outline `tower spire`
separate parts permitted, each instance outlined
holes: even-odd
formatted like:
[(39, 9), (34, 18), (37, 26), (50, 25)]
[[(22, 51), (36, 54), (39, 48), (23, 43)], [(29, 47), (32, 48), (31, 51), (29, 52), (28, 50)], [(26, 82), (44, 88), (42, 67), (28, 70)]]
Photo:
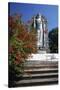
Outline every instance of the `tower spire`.
[(44, 16), (39, 13), (35, 16), (34, 17), (33, 21), (34, 20), (33, 24), (34, 22), (34, 28), (38, 29), (37, 30), (37, 44), (38, 52), (40, 50), (48, 52), (48, 48), (49, 50), (48, 45), (48, 36), (47, 23), (47, 19), (44, 17), (46, 16)]

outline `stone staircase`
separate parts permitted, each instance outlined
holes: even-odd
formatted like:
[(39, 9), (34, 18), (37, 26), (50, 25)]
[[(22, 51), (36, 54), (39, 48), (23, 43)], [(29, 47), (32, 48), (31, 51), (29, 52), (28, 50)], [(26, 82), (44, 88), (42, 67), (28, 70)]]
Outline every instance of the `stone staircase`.
[(18, 81), (15, 82), (15, 86), (17, 87), (20, 86), (18, 87), (23, 86), (30, 86), (43, 85), (47, 85), (58, 84), (58, 61), (27, 61), (24, 65), (24, 75), (23, 73), (22, 77), (18, 76)]

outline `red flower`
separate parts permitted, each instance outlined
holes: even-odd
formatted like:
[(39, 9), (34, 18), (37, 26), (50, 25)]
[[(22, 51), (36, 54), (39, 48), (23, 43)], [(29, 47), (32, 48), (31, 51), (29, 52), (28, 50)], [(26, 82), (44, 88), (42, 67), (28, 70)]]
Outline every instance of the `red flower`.
[(14, 51), (12, 46), (10, 46), (9, 49), (9, 53), (13, 53)]

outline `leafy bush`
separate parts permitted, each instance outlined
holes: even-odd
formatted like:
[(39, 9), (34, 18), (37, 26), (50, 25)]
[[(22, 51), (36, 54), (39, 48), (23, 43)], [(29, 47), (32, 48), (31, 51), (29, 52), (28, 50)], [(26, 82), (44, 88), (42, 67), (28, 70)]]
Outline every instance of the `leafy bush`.
[(20, 74), (23, 73), (24, 67), (24, 63), (28, 57), (29, 55), (30, 57), (31, 53), (35, 53), (36, 51), (36, 32), (33, 30), (32, 29), (29, 33), (28, 31), (28, 27), (27, 27), (22, 23), (21, 19), (22, 18), (16, 15), (14, 16), (9, 16), (8, 21), (9, 28), (8, 26), (9, 34), (9, 71), (10, 79), (12, 75), (14, 78), (16, 74)]

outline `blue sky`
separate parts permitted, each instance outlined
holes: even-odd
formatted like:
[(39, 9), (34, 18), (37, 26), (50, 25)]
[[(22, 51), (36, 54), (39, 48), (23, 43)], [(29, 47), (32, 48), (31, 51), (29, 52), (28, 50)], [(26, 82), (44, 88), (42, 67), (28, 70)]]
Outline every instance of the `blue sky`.
[(40, 13), (46, 17), (48, 21), (48, 30), (50, 30), (58, 26), (58, 6), (54, 5), (48, 5), (38, 4), (34, 4), (20, 3), (10, 3), (10, 7), (9, 5), (10, 8), (9, 13), (10, 11), (10, 15), (14, 15), (15, 13), (20, 14), (22, 14), (22, 19), (25, 23), (26, 22), (32, 18), (32, 16), (36, 15), (36, 14)]

